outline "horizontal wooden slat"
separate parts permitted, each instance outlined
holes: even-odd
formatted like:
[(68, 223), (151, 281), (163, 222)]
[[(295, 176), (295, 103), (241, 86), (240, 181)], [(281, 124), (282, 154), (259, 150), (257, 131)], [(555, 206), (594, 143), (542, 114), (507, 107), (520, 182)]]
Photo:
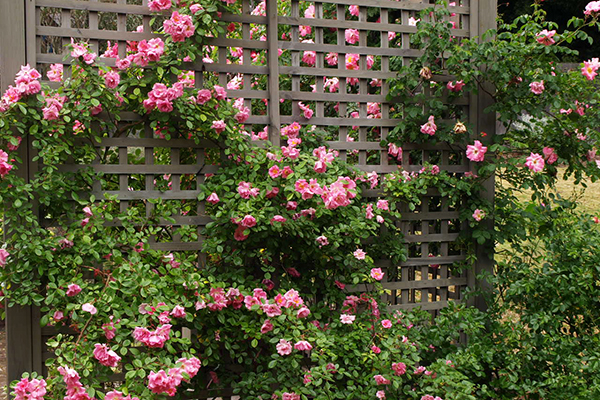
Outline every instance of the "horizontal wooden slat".
[(451, 242), (455, 241), (459, 237), (459, 233), (449, 233), (447, 234), (437, 234), (415, 235), (406, 235), (404, 239), (407, 243), (426, 242)]
[(36, 26), (36, 33), (39, 37), (44, 35), (67, 38), (84, 39), (95, 39), (117, 41), (122, 41), (126, 40), (133, 41), (147, 40), (158, 37), (163, 38), (163, 35), (143, 32), (125, 32), (105, 30), (72, 28), (61, 27), (41, 26)]
[(392, 305), (388, 306), (388, 310), (392, 311), (397, 310), (404, 310), (409, 311), (418, 308), (425, 311), (440, 310), (447, 307), (449, 303), (448, 301), (438, 301), (434, 302), (411, 303)]
[(197, 175), (217, 172), (219, 168), (218, 166), (208, 165), (201, 167), (194, 165), (118, 165), (106, 164), (104, 165), (62, 165), (57, 168), (61, 172), (75, 172), (81, 169), (92, 167), (96, 171), (108, 174), (151, 174), (155, 175), (170, 174), (186, 174)]
[(128, 14), (147, 15), (151, 14), (147, 6), (133, 5), (110, 3), (69, 0), (36, 0), (36, 6), (41, 7), (50, 7), (63, 9), (82, 10)]
[[(213, 221), (211, 217), (207, 216), (175, 216), (171, 218), (175, 221), (173, 221), (162, 218), (158, 221), (157, 226), (174, 226), (195, 225), (204, 226), (210, 222)], [(114, 220), (112, 221), (107, 221), (103, 224), (106, 226), (121, 226), (120, 220)]]
[(149, 245), (151, 249), (163, 251), (197, 251), (201, 250), (202, 242), (150, 242)]
[[(386, 23), (366, 22), (347, 20), (317, 19), (287, 17), (281, 16), (278, 18), (280, 24), (285, 25), (297, 26), (302, 25), (316, 27), (342, 29), (354, 29), (366, 31), (393, 32), (400, 33), (413, 34), (417, 32), (416, 26)], [(453, 29), (453, 35), (459, 37), (469, 37), (469, 31), (464, 29)], [(348, 47), (353, 47), (349, 45)]]

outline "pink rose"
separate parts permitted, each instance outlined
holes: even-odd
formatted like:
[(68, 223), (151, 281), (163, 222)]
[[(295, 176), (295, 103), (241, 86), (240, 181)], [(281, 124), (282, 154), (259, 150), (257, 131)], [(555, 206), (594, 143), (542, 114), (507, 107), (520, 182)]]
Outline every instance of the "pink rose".
[(392, 326), (392, 322), (388, 319), (384, 319), (386, 320), (381, 321), (382, 326), (386, 329), (390, 329)]
[(94, 315), (97, 313), (97, 309), (90, 303), (86, 303), (81, 306), (82, 310), (88, 312), (93, 315)]
[(8, 258), (10, 254), (7, 250), (2, 248), (1, 250), (0, 248), (0, 267), (4, 267), (6, 265), (7, 259)]
[(66, 293), (67, 296), (72, 297), (76, 295), (82, 291), (80, 290), (82, 290), (80, 286), (76, 284), (69, 284), (68, 287), (68, 289)]
[(383, 278), (384, 274), (381, 269), (382, 268), (372, 268), (370, 274), (370, 276), (374, 279), (378, 281), (381, 281)]
[(113, 350), (110, 350), (106, 344), (99, 344), (97, 343), (93, 352), (94, 357), (103, 365), (110, 367), (116, 367), (121, 359), (121, 357), (116, 354)]
[(308, 351), (312, 349), (313, 348), (311, 344), (308, 342), (303, 340), (298, 342), (294, 345), (294, 347), (295, 349), (301, 351)]
[(290, 342), (284, 339), (280, 339), (279, 343), (276, 346), (276, 347), (278, 354), (282, 356), (291, 354), (292, 350), (292, 346)]
[(219, 203), (220, 200), (217, 194), (213, 192), (211, 195), (209, 195), (206, 201), (211, 204), (215, 204)]
[(529, 85), (532, 93), (538, 95), (542, 94), (545, 89), (543, 80), (539, 81), (535, 81), (533, 82)]
[(364, 260), (366, 256), (366, 253), (361, 249), (357, 249), (353, 254), (356, 259), (360, 260)]

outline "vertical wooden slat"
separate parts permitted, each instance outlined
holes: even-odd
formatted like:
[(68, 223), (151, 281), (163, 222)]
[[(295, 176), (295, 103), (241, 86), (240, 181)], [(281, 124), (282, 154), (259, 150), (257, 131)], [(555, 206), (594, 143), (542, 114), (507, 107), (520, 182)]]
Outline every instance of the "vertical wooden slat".
[(269, 131), (269, 139), (277, 148), (280, 144), (280, 140), (279, 131), (281, 127), (280, 117), (279, 74), (278, 35), (278, 19), (277, 0), (266, 0), (266, 12), (268, 20), (267, 30), (268, 52), (268, 66), (269, 70), (268, 85), (269, 100), (268, 105), (268, 110), (270, 122)]
[(25, 64), (25, 1), (14, 1), (0, 1), (0, 90), (3, 91), (13, 82), (15, 74), (19, 71), (21, 65)]
[[(471, 287), (475, 287), (486, 293), (491, 292), (491, 284), (485, 279), (476, 279), (481, 274), (492, 274), (494, 269), (494, 261), (493, 256), (494, 248), (493, 243), (487, 243), (483, 245), (478, 245), (476, 250), (477, 260), (474, 271), (476, 280), (471, 279), (469, 283)], [(477, 133), (482, 132), (486, 132), (487, 136), (481, 139), (486, 144), (490, 144), (496, 128), (496, 116), (492, 113), (486, 113), (484, 110), (493, 104), (493, 99), (482, 90), (480, 90), (478, 95), (477, 104)], [(471, 2), (472, 7), (475, 3), (479, 3), (477, 12), (479, 41), (482, 41), (481, 36), (488, 30), (496, 27), (497, 0), (483, 0), (479, 2)], [(483, 183), (483, 190), (482, 197), (493, 205), (495, 186), (495, 178), (493, 175)], [(472, 305), (481, 310), (485, 310), (487, 306), (485, 299), (485, 295), (480, 295), (472, 300)], [(493, 232), (494, 226), (492, 218), (486, 218), (481, 222), (483, 228)]]

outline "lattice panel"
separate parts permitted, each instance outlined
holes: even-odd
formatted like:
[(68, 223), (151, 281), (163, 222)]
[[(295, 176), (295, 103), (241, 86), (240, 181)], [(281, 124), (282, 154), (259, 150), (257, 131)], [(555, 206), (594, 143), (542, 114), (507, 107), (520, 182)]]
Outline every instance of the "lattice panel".
[[(198, 88), (218, 84), (228, 89), (228, 96), (241, 102), (252, 111), (245, 128), (257, 137), (264, 137), (268, 127), (268, 137), (276, 145), (283, 141), (278, 134), (281, 127), (294, 122), (312, 126), (326, 138), (329, 147), (338, 150), (342, 158), (368, 172), (389, 173), (402, 168), (409, 172), (420, 171), (424, 162), (438, 165), (442, 170), (461, 175), (471, 169), (462, 151), (443, 145), (405, 145), (402, 160), (391, 158), (379, 144), (401, 120), (393, 119), (395, 104), (386, 101), (389, 79), (395, 77), (399, 68), (420, 55), (410, 46), (410, 36), (416, 32), (415, 21), (420, 10), (431, 6), (431, 0), (392, 1), (343, 0), (318, 2), (291, 0), (277, 3), (243, 0), (238, 14), (225, 14), (220, 18), (230, 25), (224, 37), (210, 39), (194, 63), (188, 63)], [(152, 211), (150, 197), (179, 202), (183, 205), (174, 225), (163, 220), (163, 234), (156, 237), (153, 247), (169, 251), (199, 250), (201, 243), (200, 231), (208, 221), (202, 204), (195, 200), (207, 173), (216, 173), (216, 166), (207, 165), (206, 152), (210, 144), (197, 145), (185, 139), (163, 140), (148, 129), (128, 133), (125, 137), (105, 138), (97, 149), (110, 155), (109, 162), (98, 159), (93, 167), (105, 175), (94, 187), (96, 198), (108, 193), (119, 197), (122, 209), (137, 205), (144, 207), (149, 215)], [(385, 287), (391, 290), (388, 300), (392, 307), (405, 309), (419, 306), (432, 312), (445, 306), (449, 300), (460, 299), (467, 280), (465, 273), (453, 270), (452, 264), (465, 259), (464, 251), (455, 243), (459, 233), (458, 210), (461, 206), (432, 193), (424, 197), (421, 207), (414, 211), (403, 210), (403, 220), (398, 223), (405, 235), (408, 260), (400, 265), (381, 264), (387, 270)], [(100, 55), (106, 50), (108, 42), (117, 43), (120, 58), (126, 57), (127, 42), (156, 37), (155, 31), (162, 23), (159, 16), (152, 27), (146, 0), (34, 0), (27, 3), (28, 34), (28, 61), (44, 71), (49, 64), (63, 62), (63, 46), (73, 38), (87, 40)], [(477, 36), (477, 0), (457, 0), (450, 16), (456, 38)], [(458, 101), (471, 123), (477, 119), (475, 96), (466, 96)], [(183, 240), (177, 231), (182, 228), (195, 231), (197, 240)], [(114, 66), (115, 58), (100, 58), (106, 65)], [(64, 170), (82, 168), (72, 164)], [(309, 107), (313, 116), (308, 115), (303, 107)], [(268, 19), (267, 15), (277, 15), (277, 19)], [(424, 123), (428, 114), (424, 109)]]

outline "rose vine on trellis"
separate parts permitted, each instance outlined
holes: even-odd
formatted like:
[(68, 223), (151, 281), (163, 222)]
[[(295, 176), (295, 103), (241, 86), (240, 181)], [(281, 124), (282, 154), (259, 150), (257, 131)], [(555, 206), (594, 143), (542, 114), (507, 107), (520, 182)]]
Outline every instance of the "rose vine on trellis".
[[(48, 377), (26, 376), (13, 387), (16, 398), (123, 399), (186, 395), (186, 391), (230, 387), (245, 399), (415, 398), (420, 400), (494, 398), (502, 387), (502, 373), (482, 382), (479, 363), (455, 347), (461, 330), (475, 334), (485, 326), (480, 312), (452, 303), (431, 326), (428, 312), (389, 313), (380, 297), (387, 292), (379, 283), (386, 273), (374, 261), (386, 257), (396, 264), (406, 258), (402, 236), (396, 227), (400, 201), (414, 210), (433, 187), (472, 225), (471, 238), (490, 243), (491, 233), (478, 227), (495, 210), (479, 196), (483, 182), (495, 172), (517, 188), (536, 188), (535, 196), (555, 180), (556, 164), (567, 165), (567, 174), (599, 176), (594, 154), (598, 117), (596, 92), (590, 84), (600, 66), (597, 58), (586, 62), (582, 71), (564, 72), (548, 62), (567, 52), (559, 42), (587, 38), (582, 28), (597, 25), (600, 2), (591, 2), (585, 10), (586, 20), (572, 19), (576, 31), (557, 35), (539, 7), (488, 43), (454, 39), (446, 8), (438, 7), (422, 12), (414, 42), (425, 54), (405, 68), (390, 89), (401, 104), (396, 109), (404, 120), (382, 144), (392, 160), (402, 160), (404, 143), (446, 142), (478, 166), (468, 173), (449, 173), (427, 162), (420, 171), (403, 170), (384, 176), (356, 171), (323, 143), (330, 133), (294, 123), (281, 129), (282, 148), (252, 143), (268, 136), (266, 127), (243, 131), (250, 112), (241, 100), (229, 101), (226, 89), (208, 79), (204, 88), (195, 88), (194, 75), (185, 68), (204, 52), (205, 38), (235, 31), (238, 27), (218, 22), (218, 13), (237, 10), (235, 2), (151, 0), (148, 7), (164, 20), (161, 37), (128, 44), (126, 57), (120, 59), (116, 43), (99, 58), (83, 43), (71, 42), (72, 67), (66, 72), (60, 64), (52, 65), (46, 75), (59, 89), (40, 84), (40, 72), (25, 65), (0, 101), (0, 168), (5, 244), (0, 253), (5, 298), (9, 304), (41, 305), (43, 325), (70, 328), (71, 334), (58, 334), (47, 343), (56, 356), (47, 362)], [(206, 151), (207, 163), (220, 163), (220, 173), (207, 177), (197, 201), (204, 201), (212, 220), (203, 232), (205, 260), (190, 252), (169, 253), (150, 249), (149, 239), (164, 234), (161, 223), (174, 223), (173, 215), (195, 212), (197, 203), (147, 199), (153, 206), (149, 216), (145, 206), (131, 206), (121, 212), (117, 197), (95, 198), (86, 194), (97, 179), (105, 189), (116, 183), (89, 168), (62, 173), (63, 163), (115, 162), (119, 156), (109, 149), (97, 153), (102, 137), (138, 136), (148, 127), (161, 139), (183, 138), (214, 146)], [(475, 132), (454, 100), (473, 91), (486, 91), (496, 102), (491, 108), (508, 128), (506, 135), (491, 137)], [(41, 168), (29, 181), (18, 174), (26, 160), (19, 158), (19, 147), (30, 143)], [(358, 56), (349, 54), (341, 61), (331, 52), (326, 62), (358, 69)], [(514, 227), (520, 220), (502, 209), (497, 216), (503, 227)], [(195, 227), (179, 227), (183, 241), (199, 239)], [(155, 187), (168, 191), (169, 177), (156, 177)], [(381, 192), (379, 199), (363, 198), (365, 187)], [(381, 118), (379, 104), (369, 103), (369, 116)], [(312, 118), (311, 104), (299, 104), (306, 120)], [(304, 51), (303, 64), (314, 65), (314, 52)], [(306, 19), (315, 17), (314, 6), (302, 4)], [(499, 204), (514, 204), (508, 190), (499, 197)], [(332, 78), (324, 83), (331, 92), (337, 91), (339, 82)], [(102, 66), (101, 58), (115, 58), (115, 69)], [(356, 43), (357, 31), (349, 28), (345, 41)], [(144, 189), (144, 180), (131, 179), (132, 190)], [(258, 4), (252, 14), (265, 15), (265, 2)], [(159, 162), (168, 162), (168, 154), (155, 150)], [(311, 41), (310, 27), (302, 27), (301, 36)], [(260, 63), (265, 54), (252, 52), (253, 63)], [(141, 163), (139, 155), (129, 153), (131, 163)], [(138, 116), (121, 122), (124, 111)], [(374, 286), (370, 294), (353, 291)], [(251, 28), (254, 35), (264, 35), (260, 27)], [(358, 7), (350, 6), (347, 13), (357, 15)], [(368, 69), (378, 62), (367, 57)], [(182, 177), (181, 187), (193, 185)], [(511, 236), (502, 231), (494, 239)], [(118, 383), (108, 383), (118, 373)]]

